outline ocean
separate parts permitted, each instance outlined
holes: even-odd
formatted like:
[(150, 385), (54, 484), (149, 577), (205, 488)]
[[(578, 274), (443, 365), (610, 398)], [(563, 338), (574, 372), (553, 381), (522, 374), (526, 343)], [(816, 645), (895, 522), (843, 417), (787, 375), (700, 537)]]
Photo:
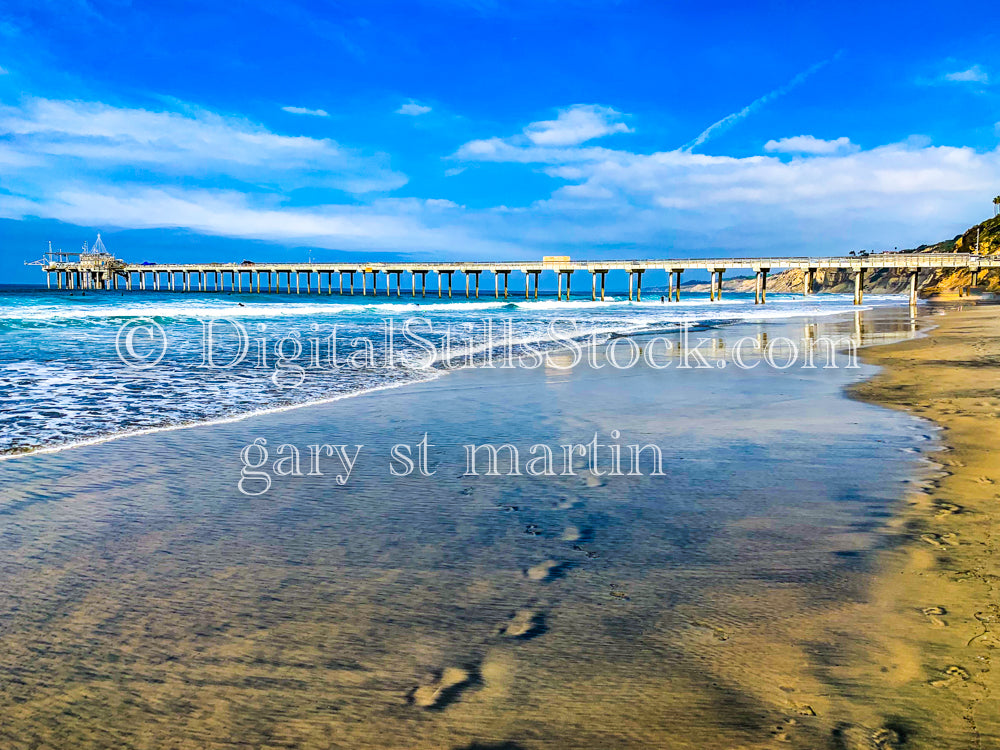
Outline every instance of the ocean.
[[(496, 356), (523, 365), (533, 350), (551, 350), (574, 340), (604, 346), (614, 337), (657, 333), (676, 334), (683, 325), (702, 332), (743, 323), (825, 318), (858, 311), (849, 295), (770, 295), (766, 306), (753, 305), (752, 295), (732, 293), (713, 303), (703, 294), (684, 294), (682, 301), (665, 303), (654, 289), (641, 302), (615, 297), (597, 303), (584, 296), (567, 301), (482, 298), (478, 300), (383, 296), (138, 292), (56, 291), (0, 286), (0, 392), (4, 406), (0, 422), (0, 456), (55, 449), (135, 433), (239, 418), (436, 378), (465, 366), (498, 366)], [(898, 305), (900, 297), (869, 295), (863, 309)]]

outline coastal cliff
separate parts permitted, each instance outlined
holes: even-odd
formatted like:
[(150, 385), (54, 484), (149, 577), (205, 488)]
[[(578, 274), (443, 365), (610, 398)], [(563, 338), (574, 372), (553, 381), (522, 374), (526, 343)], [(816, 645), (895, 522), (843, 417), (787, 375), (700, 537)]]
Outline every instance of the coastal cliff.
[[(966, 232), (951, 239), (905, 251), (927, 253), (976, 252), (978, 234), (979, 253), (985, 255), (1000, 254), (1000, 215), (970, 228)], [(952, 291), (971, 285), (971, 274), (964, 270), (945, 269), (938, 271), (920, 273), (919, 294), (925, 297)], [(865, 279), (865, 290), (870, 293), (907, 293), (909, 281), (907, 274), (898, 270), (886, 269), (867, 272)], [(853, 293), (854, 285), (853, 272), (846, 270), (818, 270), (815, 275), (816, 291), (843, 293)], [(799, 268), (769, 275), (767, 287), (769, 292), (802, 292), (805, 272)], [(753, 293), (755, 286), (754, 276), (743, 276), (723, 280), (723, 290)], [(1000, 291), (1000, 279), (993, 274), (980, 274), (977, 288), (987, 291)], [(687, 291), (708, 291), (709, 287), (707, 281), (683, 285)]]

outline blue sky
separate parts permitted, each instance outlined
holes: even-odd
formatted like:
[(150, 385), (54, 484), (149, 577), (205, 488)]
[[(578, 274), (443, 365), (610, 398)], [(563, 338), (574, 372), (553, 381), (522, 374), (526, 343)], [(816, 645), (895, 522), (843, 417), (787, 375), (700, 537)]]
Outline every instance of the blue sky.
[(35, 280), (21, 261), (38, 257), (47, 241), (71, 250), (101, 231), (110, 250), (130, 260), (383, 257), (528, 258), (557, 252), (577, 257), (648, 257), (845, 252), (850, 249), (906, 247), (949, 237), (992, 214), (991, 198), (1000, 192), (1000, 45), (994, 23), (982, 3), (685, 3), (444, 0), (421, 2), (163, 2), (133, 6), (124, 1), (0, 2), (0, 262), (9, 281)]

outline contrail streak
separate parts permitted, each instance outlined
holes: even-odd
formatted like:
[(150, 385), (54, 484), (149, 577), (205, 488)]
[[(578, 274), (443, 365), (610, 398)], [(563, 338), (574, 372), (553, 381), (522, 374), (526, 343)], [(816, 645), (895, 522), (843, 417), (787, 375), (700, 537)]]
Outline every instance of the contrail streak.
[(694, 139), (680, 148), (679, 151), (690, 152), (718, 133), (745, 118), (767, 103), (787, 93), (802, 83), (810, 76), (839, 56), (840, 51), (834, 57), (815, 64), (797, 75), (786, 84), (764, 95), (752, 102), (742, 109), (723, 118), (708, 127)]

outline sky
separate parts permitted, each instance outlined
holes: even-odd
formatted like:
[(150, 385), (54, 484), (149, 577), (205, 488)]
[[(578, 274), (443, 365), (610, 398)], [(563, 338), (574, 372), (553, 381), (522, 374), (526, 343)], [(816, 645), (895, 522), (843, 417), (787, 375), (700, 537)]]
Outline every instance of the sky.
[(0, 0), (0, 283), (37, 280), (41, 272), (22, 263), (39, 258), (47, 245), (72, 251), (101, 232), (108, 250), (129, 261), (334, 260), (347, 258), (473, 260), (527, 259), (555, 253), (579, 259), (818, 254), (911, 247), (951, 237), (993, 214), (992, 198), (1000, 192), (1000, 38), (983, 3), (648, 2), (589, 0), (438, 0), (311, 3), (273, 0), (130, 3), (123, 0)]

